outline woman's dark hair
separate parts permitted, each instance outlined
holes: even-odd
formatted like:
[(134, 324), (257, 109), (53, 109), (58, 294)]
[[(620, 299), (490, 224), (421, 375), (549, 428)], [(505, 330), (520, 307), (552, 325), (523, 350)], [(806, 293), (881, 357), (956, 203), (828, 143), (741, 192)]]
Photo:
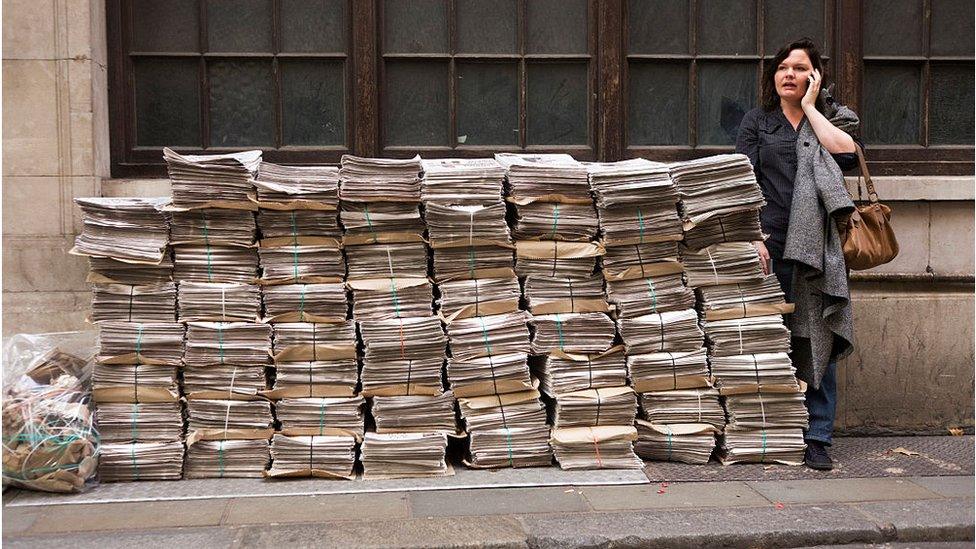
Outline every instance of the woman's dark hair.
[(814, 41), (808, 38), (801, 38), (782, 47), (771, 60), (765, 64), (762, 78), (761, 97), (761, 105), (764, 111), (771, 111), (780, 105), (780, 99), (775, 87), (775, 76), (778, 67), (790, 54), (794, 50), (802, 50), (806, 52), (811, 62), (813, 68), (820, 71), (822, 76), (824, 72), (822, 60), (818, 49)]

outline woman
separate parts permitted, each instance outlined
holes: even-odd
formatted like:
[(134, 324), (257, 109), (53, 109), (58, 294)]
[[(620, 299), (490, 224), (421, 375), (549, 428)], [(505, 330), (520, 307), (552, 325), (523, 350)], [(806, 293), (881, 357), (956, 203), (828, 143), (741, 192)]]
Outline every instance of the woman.
[[(766, 273), (775, 273), (789, 301), (793, 301), (794, 262), (783, 260), (790, 222), (798, 160), (797, 146), (803, 125), (808, 125), (819, 142), (843, 171), (857, 166), (856, 142), (849, 134), (835, 126), (823, 113), (824, 103), (819, 99), (822, 76), (822, 60), (815, 45), (810, 39), (802, 39), (784, 46), (765, 68), (762, 83), (762, 106), (747, 113), (741, 122), (736, 145), (737, 152), (746, 154), (751, 160), (766, 201), (760, 215), (763, 233), (769, 235), (766, 242), (758, 241), (755, 245)], [(836, 406), (836, 351), (831, 351), (831, 357), (819, 380), (819, 386), (809, 385), (806, 395), (810, 424), (805, 436), (807, 444), (805, 463), (813, 469), (828, 470), (834, 466), (826, 448), (830, 446)], [(805, 141), (802, 146), (812, 145)]]

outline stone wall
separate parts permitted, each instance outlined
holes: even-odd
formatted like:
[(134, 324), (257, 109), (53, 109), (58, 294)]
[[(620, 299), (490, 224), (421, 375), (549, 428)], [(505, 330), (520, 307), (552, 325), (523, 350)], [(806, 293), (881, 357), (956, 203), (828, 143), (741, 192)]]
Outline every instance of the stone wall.
[[(161, 196), (170, 192), (167, 180), (110, 180), (104, 0), (3, 0), (3, 334), (88, 329), (84, 321), (90, 297), (85, 280), (87, 261), (67, 254), (80, 223), (80, 213), (71, 200), (78, 196)], [(840, 401), (837, 428), (848, 433), (943, 432), (949, 427), (973, 427), (974, 302), (972, 278), (974, 271), (974, 177), (877, 177), (879, 195), (893, 207), (893, 221), (901, 246), (901, 255), (893, 262), (867, 273), (857, 273), (852, 285), (857, 351), (839, 367)]]
[(89, 296), (85, 280), (87, 261), (66, 254), (80, 225), (80, 213), (71, 200), (75, 197), (99, 194), (101, 178), (109, 176), (108, 119), (104, 0), (3, 0), (3, 225), (3, 335), (25, 331), (56, 331), (82, 328)]

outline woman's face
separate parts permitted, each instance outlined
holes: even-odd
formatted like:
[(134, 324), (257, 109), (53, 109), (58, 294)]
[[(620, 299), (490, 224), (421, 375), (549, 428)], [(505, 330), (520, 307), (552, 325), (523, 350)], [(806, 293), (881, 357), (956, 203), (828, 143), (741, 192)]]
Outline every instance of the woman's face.
[(808, 76), (812, 74), (813, 68), (809, 57), (805, 50), (795, 48), (778, 66), (774, 78), (776, 92), (782, 100), (789, 102), (799, 102), (805, 93), (808, 85)]

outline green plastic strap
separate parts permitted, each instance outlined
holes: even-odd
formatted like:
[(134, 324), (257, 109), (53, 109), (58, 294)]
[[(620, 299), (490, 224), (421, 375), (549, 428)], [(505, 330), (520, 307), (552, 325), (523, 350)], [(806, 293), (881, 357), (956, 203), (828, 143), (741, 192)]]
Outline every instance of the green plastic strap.
[(559, 343), (560, 350), (564, 350), (564, 339), (562, 327), (562, 322), (559, 313), (555, 313), (556, 320), (556, 327), (558, 335)]
[(293, 242), (293, 269), (294, 277), (297, 281), (299, 277), (299, 254), (297, 228), (296, 211), (291, 211), (291, 218)]
[(392, 302), (395, 312), (396, 318), (400, 318), (401, 314), (398, 293), (395, 278), (391, 277), (391, 284)]
[(560, 204), (556, 203), (553, 209), (553, 220), (550, 237), (555, 238), (559, 218)]
[(640, 236), (639, 243), (643, 244), (644, 242), (645, 225), (643, 217), (641, 207), (637, 207), (637, 213), (639, 226)]
[(667, 426), (668, 431), (667, 434), (668, 456), (667, 461), (671, 461), (673, 452), (673, 442), (672, 431), (670, 427), (671, 426)]
[(131, 435), (134, 443), (138, 438), (138, 424), (139, 404), (132, 404), (131, 425)]
[(477, 317), (480, 319), (482, 327), (483, 339), (489, 358), (492, 354), (492, 352), (489, 340), (485, 321), (483, 317)]
[(508, 454), (510, 464), (514, 469), (513, 449), (511, 431), (507, 426), (504, 428), (506, 432), (506, 439)]
[(301, 291), (299, 305), (299, 309), (300, 321), (304, 321), (304, 313), (306, 294), (307, 284), (301, 284)]
[(218, 349), (220, 361), (220, 364), (224, 364), (225, 360), (225, 357), (223, 343), (223, 329), (221, 323), (217, 323)]
[(138, 462), (136, 458), (136, 454), (135, 452), (136, 446), (134, 442), (131, 446), (130, 453), (131, 462), (133, 470), (133, 476), (135, 480), (139, 480), (140, 476)]
[(319, 435), (323, 435), (324, 425), (325, 403), (324, 398), (320, 406), (319, 423)]
[(652, 312), (656, 313), (657, 300), (655, 288), (650, 278), (645, 278), (645, 282), (646, 282), (648, 286), (649, 292), (652, 302)]
[(469, 246), (468, 251), (468, 257), (469, 271), (473, 279), (475, 275), (476, 255), (473, 246)]
[(760, 463), (764, 463), (767, 447), (767, 432), (764, 427), (761, 432), (762, 450), (761, 458), (760, 459)]
[(206, 247), (207, 257), (207, 261), (208, 281), (213, 283), (213, 259), (209, 236), (208, 221), (205, 213), (202, 214), (203, 220), (203, 234)]
[(143, 325), (139, 324), (137, 327), (137, 333), (136, 348), (135, 353), (138, 360), (141, 354), (142, 346), (143, 329)]
[(223, 478), (225, 470), (224, 440), (220, 440), (218, 443), (218, 454), (219, 476), (221, 478)]
[(372, 235), (374, 243), (378, 243), (378, 237), (372, 224), (372, 223), (368, 207), (368, 204), (364, 203), (363, 205), (365, 218), (369, 230)]

